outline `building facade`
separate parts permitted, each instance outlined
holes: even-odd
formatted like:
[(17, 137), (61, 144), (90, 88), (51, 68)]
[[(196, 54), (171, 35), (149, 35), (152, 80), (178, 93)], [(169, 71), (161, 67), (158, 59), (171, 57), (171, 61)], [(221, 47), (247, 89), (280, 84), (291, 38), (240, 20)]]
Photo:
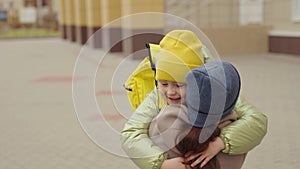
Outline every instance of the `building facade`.
[(150, 1), (146, 0), (0, 0), (0, 22), (6, 22), (11, 23), (22, 20), (31, 21), (20, 14), (26, 8), (33, 7), (36, 12), (36, 18), (30, 19), (36, 21), (37, 24), (42, 24), (47, 16), (55, 16), (55, 20), (59, 23), (61, 34), (63, 39), (73, 42), (90, 45), (97, 48), (108, 48), (112, 52), (121, 52), (130, 53), (137, 52), (145, 48), (145, 43), (149, 42), (158, 43), (165, 33), (173, 28), (185, 27), (177, 20), (174, 21), (163, 15), (171, 15), (182, 19), (188, 21), (203, 31), (213, 43), (220, 54), (225, 55), (246, 54), (272, 52), (276, 52), (294, 54), (300, 54), (300, 0), (200, 0), (154, 0)]

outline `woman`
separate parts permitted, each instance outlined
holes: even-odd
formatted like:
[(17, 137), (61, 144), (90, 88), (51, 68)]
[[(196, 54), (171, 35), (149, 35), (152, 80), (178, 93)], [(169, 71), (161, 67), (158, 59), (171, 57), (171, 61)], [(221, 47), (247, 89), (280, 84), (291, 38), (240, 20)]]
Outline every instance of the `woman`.
[[(163, 108), (159, 114), (150, 125), (149, 134), (153, 142), (162, 149), (167, 152), (169, 158), (184, 157), (187, 153), (201, 154), (208, 148), (209, 144), (215, 140), (220, 135), (220, 129), (238, 119), (233, 109), (239, 96), (240, 86), (240, 78), (238, 73), (234, 66), (226, 62), (209, 62), (198, 68), (194, 69), (188, 73), (186, 78), (187, 88), (186, 98), (188, 107), (178, 104), (168, 105)], [(219, 153), (204, 166), (197, 165), (195, 168), (215, 169), (240, 169), (244, 161), (246, 155), (244, 154), (234, 156), (223, 153)], [(189, 168), (193, 161), (184, 160), (184, 162)], [(218, 105), (225, 105), (221, 107)]]

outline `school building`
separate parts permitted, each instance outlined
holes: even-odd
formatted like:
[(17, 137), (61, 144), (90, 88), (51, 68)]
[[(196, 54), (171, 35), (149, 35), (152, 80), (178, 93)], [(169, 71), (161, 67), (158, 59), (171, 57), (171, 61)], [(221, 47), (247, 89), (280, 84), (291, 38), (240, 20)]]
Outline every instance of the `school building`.
[(0, 0), (0, 27), (1, 29), (1, 25), (8, 25), (13, 28), (19, 27), (24, 25), (45, 26), (46, 24), (53, 23), (58, 21), (58, 10), (59, 0)]
[[(110, 52), (119, 52), (132, 53), (144, 49), (147, 42), (158, 43), (163, 36), (162, 34), (174, 28), (179, 28), (181, 23), (177, 20), (173, 21), (164, 15), (172, 15), (186, 20), (193, 24), (205, 33), (212, 42), (221, 55), (229, 55), (250, 54), (271, 52), (275, 52), (291, 54), (300, 54), (300, 0), (190, 0), (94, 0), (0, 0), (0, 15), (2, 19), (12, 20), (13, 13), (24, 18), (24, 15), (20, 15), (20, 11), (29, 6), (36, 7), (38, 15), (36, 19), (41, 21), (46, 12), (57, 15), (57, 19), (60, 25), (61, 37), (68, 41), (85, 45), (89, 38), (93, 38), (93, 40), (89, 40), (89, 45), (98, 48), (105, 48), (108, 46)], [(146, 12), (155, 12), (154, 15)]]

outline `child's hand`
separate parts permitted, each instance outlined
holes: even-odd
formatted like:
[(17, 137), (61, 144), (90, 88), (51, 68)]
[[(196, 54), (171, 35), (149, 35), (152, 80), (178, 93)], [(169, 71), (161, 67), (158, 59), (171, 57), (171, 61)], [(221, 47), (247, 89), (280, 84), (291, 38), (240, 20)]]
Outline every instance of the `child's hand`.
[(160, 168), (161, 169), (189, 169), (189, 165), (185, 165), (184, 162), (184, 158), (180, 157), (176, 157), (178, 158), (174, 158), (165, 160)]
[(198, 158), (190, 165), (193, 167), (194, 167), (200, 163), (201, 163), (200, 167), (202, 168), (203, 167), (215, 156), (222, 150), (225, 148), (225, 145), (223, 141), (220, 137), (216, 137), (216, 139), (214, 141), (210, 142), (208, 148), (204, 151), (200, 153), (191, 154), (185, 155), (187, 156), (186, 161), (190, 161), (196, 158)]

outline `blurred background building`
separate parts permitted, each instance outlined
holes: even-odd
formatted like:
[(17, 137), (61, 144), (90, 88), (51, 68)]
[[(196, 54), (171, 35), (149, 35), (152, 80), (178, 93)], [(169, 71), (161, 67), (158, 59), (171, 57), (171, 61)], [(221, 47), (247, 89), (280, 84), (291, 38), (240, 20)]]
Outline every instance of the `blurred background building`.
[(0, 38), (15, 38), (34, 37), (57, 36), (59, 35), (58, 24), (58, 1), (54, 0), (0, 0)]
[[(144, 44), (148, 42), (158, 43), (162, 37), (161, 34), (182, 23), (173, 22), (164, 18), (148, 18), (146, 23), (144, 17), (132, 23), (127, 23), (117, 22), (108, 28), (106, 34), (100, 33), (94, 33), (106, 25), (122, 17), (137, 13), (150, 12), (168, 13), (188, 20), (199, 28), (207, 35), (221, 55), (232, 55), (274, 52), (293, 54), (300, 54), (300, 0), (187, 0), (183, 1), (179, 0), (83, 0), (0, 0), (0, 25), (1, 29), (9, 27), (16, 28), (32, 25), (54, 29), (59, 31), (62, 38), (71, 42), (75, 42), (84, 45), (93, 34), (93, 42), (88, 44), (96, 48), (103, 48), (108, 39), (122, 39), (110, 49), (111, 52), (119, 52), (126, 51), (130, 53), (145, 48)], [(144, 32), (149, 32), (123, 39), (125, 31), (133, 33)]]
[(58, 12), (58, 6), (57, 6), (59, 1), (53, 0), (0, 0), (0, 3), (1, 19), (2, 24), (6, 22), (16, 27), (21, 26), (21, 24), (37, 24), (41, 26), (45, 24), (48, 24), (53, 22), (57, 22)]

